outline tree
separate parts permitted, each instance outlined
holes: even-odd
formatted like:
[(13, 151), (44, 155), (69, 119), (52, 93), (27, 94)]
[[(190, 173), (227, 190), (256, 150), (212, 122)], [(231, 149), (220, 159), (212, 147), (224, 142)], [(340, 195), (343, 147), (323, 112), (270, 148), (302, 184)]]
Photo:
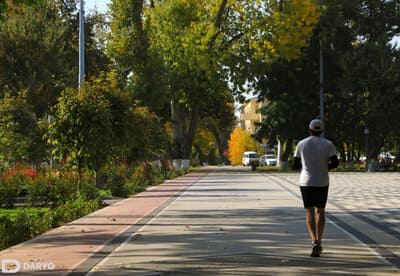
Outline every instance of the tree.
[(231, 133), (234, 128), (236, 123), (236, 119), (234, 115), (234, 102), (232, 94), (227, 90), (222, 90), (219, 94), (215, 94), (213, 98), (203, 99), (209, 104), (205, 104), (205, 108), (199, 112), (201, 117), (200, 126), (207, 129), (211, 132), (214, 137), (215, 143), (217, 147), (218, 151), (218, 163), (225, 163), (227, 162), (226, 158), (224, 154), (228, 146), (228, 140)]
[[(318, 11), (316, 3), (312, 1), (292, 1), (284, 5), (268, 4), (263, 1), (250, 2), (224, 1), (213, 2), (178, 0), (161, 2), (152, 9), (150, 15), (152, 25), (151, 44), (155, 52), (161, 53), (167, 76), (171, 105), (174, 134), (173, 148), (174, 158), (182, 158), (187, 159), (190, 155), (190, 150), (200, 111), (205, 98), (212, 98), (219, 89), (221, 82), (228, 88), (228, 80), (235, 84), (237, 88), (247, 80), (248, 73), (256, 70), (260, 63), (267, 63), (279, 56), (287, 58), (292, 58), (298, 55), (299, 48), (307, 44), (307, 40), (318, 19)], [(249, 71), (252, 61), (259, 61)], [(190, 119), (185, 120), (185, 114), (190, 114)]]
[[(172, 152), (173, 158), (189, 159), (195, 131), (199, 121), (201, 110), (210, 107), (203, 104), (204, 99), (213, 98), (215, 93), (219, 93), (221, 84), (228, 88), (228, 82), (236, 84), (235, 89), (245, 82), (249, 73), (242, 68), (252, 67), (253, 60), (264, 62), (279, 55), (291, 58), (297, 55), (297, 50), (307, 44), (307, 39), (313, 28), (318, 17), (317, 1), (291, 1), (281, 5), (264, 1), (235, 1), (221, 0), (213, 3), (201, 0), (192, 1), (184, 0), (152, 1), (148, 4), (144, 1), (113, 0), (111, 7), (112, 21), (111, 27), (112, 32), (109, 52), (117, 62), (117, 67), (121, 70), (123, 78), (128, 75), (135, 95), (154, 110), (154, 100), (162, 104), (171, 102), (171, 120), (173, 124), (173, 133)], [(158, 68), (157, 75), (148, 73)], [(256, 67), (261, 67), (259, 62)]]
[(91, 87), (86, 87), (78, 92), (76, 89), (69, 89), (64, 91), (55, 109), (55, 116), (54, 120), (49, 127), (49, 141), (53, 148), (53, 153), (58, 160), (65, 160), (72, 166), (77, 169), (79, 176), (84, 168), (96, 171), (109, 160), (112, 153), (112, 126), (112, 117), (109, 107), (109, 103), (100, 91)]
[(45, 156), (45, 149), (42, 137), (42, 132), (39, 127), (36, 118), (34, 114), (25, 103), (23, 99), (9, 96), (8, 96), (0, 100), (0, 162), (7, 164), (20, 160), (29, 160), (34, 162), (39, 161)]
[(112, 118), (112, 130), (113, 134), (112, 143), (108, 146), (112, 148), (114, 159), (125, 162), (125, 161), (134, 162), (153, 160), (158, 158), (158, 156), (166, 150), (168, 139), (166, 131), (162, 123), (161, 118), (131, 97), (130, 93), (123, 90), (119, 87), (119, 80), (115, 71), (112, 71), (93, 79), (93, 83), (89, 84), (92, 88), (98, 90), (106, 99), (109, 103), (109, 107)]
[(258, 85), (259, 97), (264, 104), (260, 111), (263, 116), (263, 120), (255, 137), (260, 141), (266, 137), (270, 144), (275, 144), (278, 138), (281, 144), (285, 146), (283, 153), (280, 157), (285, 163), (292, 152), (292, 147), (293, 141), (299, 139), (307, 134), (307, 122), (318, 116), (319, 112), (318, 83), (317, 71), (315, 70), (318, 59), (315, 55), (314, 47), (311, 46), (304, 50), (302, 55), (299, 59), (291, 61), (283, 60), (279, 60), (272, 64), (268, 73), (259, 80)]
[(234, 165), (238, 165), (242, 164), (242, 156), (245, 151), (256, 151), (256, 142), (254, 138), (252, 138), (249, 132), (247, 132), (240, 128), (236, 128), (231, 134), (230, 138), (228, 142), (228, 157), (230, 162)]
[(40, 4), (41, 0), (4, 0), (0, 2), (0, 21), (3, 20), (4, 20), (6, 12), (10, 5), (18, 5), (25, 4), (32, 5), (39, 2)]
[[(342, 78), (343, 96), (347, 96), (354, 103), (351, 105), (357, 105), (357, 109), (351, 109), (356, 112), (352, 115), (352, 126), (348, 126), (357, 131), (357, 141), (359, 145), (363, 145), (364, 137), (364, 129), (368, 128), (371, 134), (369, 143), (371, 151), (373, 157), (378, 155), (386, 140), (399, 135), (398, 129), (399, 125), (390, 119), (400, 116), (400, 107), (399, 105), (400, 93), (398, 86), (399, 71), (400, 65), (398, 61), (399, 53), (389, 46), (376, 43), (366, 43), (360, 45), (344, 57), (343, 62), (346, 67)], [(350, 113), (347, 112), (343, 114), (337, 114), (339, 117)]]
[(208, 162), (208, 158), (210, 154), (215, 148), (216, 147), (215, 140), (212, 133), (207, 129), (203, 128), (200, 127), (196, 133), (195, 140), (194, 138), (193, 146), (198, 154), (198, 157), (201, 164)]
[[(0, 23), (0, 97), (4, 97), (6, 92), (14, 96), (22, 95), (39, 119), (49, 113), (49, 108), (55, 104), (59, 95), (66, 87), (77, 87), (78, 63), (78, 18), (76, 12), (76, 0), (43, 0), (31, 6), (10, 4), (4, 21)], [(87, 74), (88, 78), (105, 69), (107, 61), (96, 43), (93, 30), (95, 26), (101, 27), (104, 22), (102, 16), (94, 14), (86, 17), (86, 47)]]
[[(302, 135), (306, 135), (307, 122), (318, 114), (319, 88), (319, 42), (322, 42), (324, 69), (324, 101), (326, 135), (335, 142), (342, 158), (348, 156), (350, 160), (357, 159), (365, 148), (365, 141), (364, 129), (368, 127), (371, 131), (370, 140), (373, 156), (382, 146), (387, 138), (392, 137), (394, 128), (389, 129), (387, 122), (391, 121), (389, 116), (397, 116), (398, 87), (394, 84), (398, 78), (398, 50), (393, 49), (388, 43), (398, 25), (392, 20), (396, 18), (400, 19), (396, 1), (350, 1), (336, 0), (324, 2), (323, 15), (309, 46), (303, 50), (300, 59), (291, 62), (281, 61), (275, 62), (260, 79), (261, 98), (268, 102), (263, 111), (265, 118), (258, 136), (263, 137), (287, 136), (294, 133), (294, 139), (299, 139)], [(370, 22), (373, 28), (366, 27), (366, 22)]]

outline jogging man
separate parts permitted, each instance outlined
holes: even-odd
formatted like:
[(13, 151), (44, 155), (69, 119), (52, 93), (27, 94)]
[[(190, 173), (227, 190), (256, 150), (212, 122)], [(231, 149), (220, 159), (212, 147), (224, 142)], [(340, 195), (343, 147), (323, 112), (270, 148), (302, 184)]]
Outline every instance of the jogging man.
[(328, 195), (329, 181), (329, 176), (328, 171), (338, 167), (339, 163), (334, 146), (331, 141), (321, 137), (321, 135), (324, 130), (324, 126), (322, 120), (314, 119), (309, 123), (309, 130), (310, 136), (300, 141), (297, 146), (294, 155), (293, 169), (301, 169), (300, 180), (300, 187), (304, 206), (306, 214), (306, 223), (308, 231), (312, 241), (312, 248), (311, 257), (319, 257), (322, 252), (322, 247), (321, 243), (325, 224), (325, 209)]

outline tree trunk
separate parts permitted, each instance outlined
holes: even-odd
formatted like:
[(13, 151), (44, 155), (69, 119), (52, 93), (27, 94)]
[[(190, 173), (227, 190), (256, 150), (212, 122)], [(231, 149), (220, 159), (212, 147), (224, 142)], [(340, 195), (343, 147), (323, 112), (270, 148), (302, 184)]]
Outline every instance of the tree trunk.
[(213, 135), (215, 139), (218, 149), (219, 163), (225, 163), (224, 148), (224, 144), (223, 144), (221, 135), (219, 131), (218, 132), (218, 128), (213, 125), (209, 126), (209, 129)]
[(288, 138), (288, 139), (286, 143), (284, 152), (283, 152), (280, 164), (280, 171), (286, 171), (287, 167), (288, 158), (290, 154), (292, 151), (293, 138)]
[(186, 167), (185, 165), (185, 169), (189, 167), (190, 163), (192, 146), (193, 144), (195, 133), (196, 130), (199, 117), (199, 105), (196, 104), (193, 108), (191, 115), (189, 127), (187, 134), (184, 138), (183, 149), (183, 159), (186, 160), (190, 160), (184, 162), (189, 162)]
[(173, 159), (181, 159), (183, 158), (182, 151), (184, 136), (184, 125), (182, 122), (181, 108), (179, 104), (175, 101), (171, 100), (171, 111), (172, 133), (172, 149), (171, 153)]
[[(189, 166), (191, 155), (191, 151), (193, 143), (199, 117), (199, 105), (197, 104), (193, 107), (187, 132), (186, 131), (185, 117), (184, 115), (183, 108), (177, 101), (171, 100), (171, 110), (172, 132), (172, 148), (171, 153), (174, 163), (178, 164), (183, 162), (185, 169)], [(176, 169), (180, 169), (180, 167)]]
[(200, 163), (203, 164), (207, 162), (207, 158), (206, 157), (202, 151), (199, 145), (197, 144), (193, 144), (193, 145), (197, 152), (199, 156)]
[(183, 146), (185, 129), (184, 122), (181, 112), (181, 107), (177, 101), (171, 100), (171, 111), (172, 133), (171, 157), (173, 160), (173, 164), (175, 169), (181, 169), (181, 163), (183, 158), (183, 154), (182, 150)]

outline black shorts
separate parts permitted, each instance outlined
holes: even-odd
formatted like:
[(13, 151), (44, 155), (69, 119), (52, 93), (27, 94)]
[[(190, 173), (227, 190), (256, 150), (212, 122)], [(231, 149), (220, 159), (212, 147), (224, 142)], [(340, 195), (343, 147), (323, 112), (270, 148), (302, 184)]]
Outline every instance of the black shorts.
[(315, 207), (320, 208), (325, 208), (327, 200), (329, 186), (321, 187), (306, 187), (300, 186), (304, 207), (305, 208)]

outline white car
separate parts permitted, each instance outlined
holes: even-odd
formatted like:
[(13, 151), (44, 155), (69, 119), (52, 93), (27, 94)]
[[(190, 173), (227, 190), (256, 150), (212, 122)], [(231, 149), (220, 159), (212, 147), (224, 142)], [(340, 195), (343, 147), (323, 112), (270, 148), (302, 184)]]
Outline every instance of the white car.
[(395, 155), (394, 157), (390, 152), (381, 152), (379, 155), (379, 159), (382, 160), (386, 160), (384, 161), (389, 162), (393, 163), (395, 159)]
[(259, 158), (257, 153), (253, 151), (247, 151), (243, 153), (242, 162), (243, 166), (249, 166), (253, 164), (255, 164), (257, 167), (259, 164)]
[(276, 165), (277, 163), (277, 159), (276, 155), (272, 154), (268, 154), (261, 156), (259, 162), (260, 166), (269, 166)]

